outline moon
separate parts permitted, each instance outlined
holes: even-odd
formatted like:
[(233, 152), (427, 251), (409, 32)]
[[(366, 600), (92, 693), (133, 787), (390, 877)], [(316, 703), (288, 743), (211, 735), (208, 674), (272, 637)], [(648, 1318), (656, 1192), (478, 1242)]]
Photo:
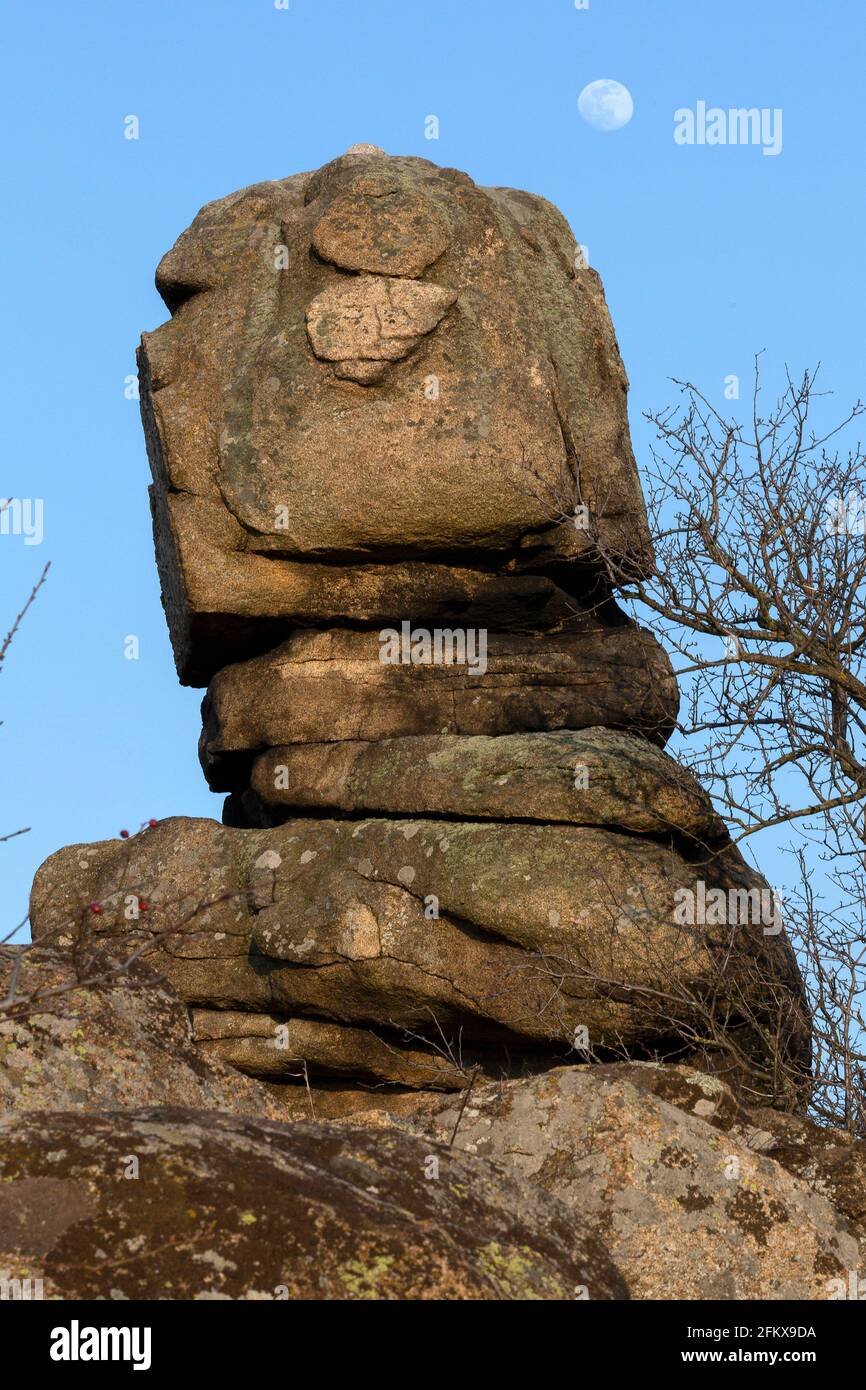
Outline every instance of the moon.
[(634, 105), (630, 91), (623, 84), (611, 79), (598, 79), (584, 87), (578, 98), (578, 109), (583, 119), (596, 130), (607, 132), (617, 130), (627, 125), (633, 115)]

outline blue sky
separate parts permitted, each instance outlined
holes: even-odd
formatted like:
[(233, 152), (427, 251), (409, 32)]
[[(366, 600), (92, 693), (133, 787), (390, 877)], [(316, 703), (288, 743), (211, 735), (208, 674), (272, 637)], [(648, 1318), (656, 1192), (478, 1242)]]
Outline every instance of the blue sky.
[[(561, 207), (602, 277), (630, 379), (632, 431), (639, 462), (646, 458), (649, 433), (640, 414), (671, 399), (670, 376), (691, 377), (722, 405), (725, 376), (748, 377), (754, 352), (764, 348), (768, 375), (820, 361), (841, 406), (860, 393), (864, 379), (863, 102), (866, 14), (858, 0), (671, 3), (667, 0), (592, 0), (585, 11), (569, 0), (290, 0), (286, 11), (269, 0), (45, 0), (6, 2), (0, 87), (7, 210), (3, 224), (2, 495), (45, 499), (44, 540), (28, 547), (21, 536), (0, 536), (0, 630), (5, 630), (48, 558), (51, 577), (13, 646), (0, 680), (0, 754), (4, 773), (0, 833), (31, 825), (30, 833), (2, 846), (3, 926), (23, 916), (32, 873), (45, 856), (65, 843), (104, 838), (166, 814), (220, 815), (221, 799), (208, 793), (196, 759), (200, 693), (178, 686), (160, 606), (147, 503), (148, 470), (136, 403), (123, 394), (139, 334), (167, 317), (152, 284), (155, 265), (202, 204), (248, 183), (314, 168), (358, 141), (464, 168), (481, 184), (506, 184), (542, 194)], [(697, 104), (782, 109), (784, 145), (775, 158), (754, 146), (682, 146), (674, 142), (674, 111)], [(601, 134), (581, 120), (576, 102), (583, 87), (600, 77), (618, 80), (633, 94), (634, 116), (625, 129)], [(124, 139), (124, 117), (139, 117), (140, 139)], [(123, 657), (128, 634), (139, 637), (140, 660)], [(427, 116), (439, 117), (439, 140), (424, 139)]]

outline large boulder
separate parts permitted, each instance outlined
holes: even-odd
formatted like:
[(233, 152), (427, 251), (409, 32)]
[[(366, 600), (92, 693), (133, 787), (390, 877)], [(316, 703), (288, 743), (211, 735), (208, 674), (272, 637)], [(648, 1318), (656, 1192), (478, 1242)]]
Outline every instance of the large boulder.
[[(819, 1124), (806, 1114), (785, 1112), (770, 1108), (744, 1105), (738, 1095), (716, 1077), (709, 1077), (689, 1067), (619, 1064), (614, 1073), (669, 1104), (696, 1115), (749, 1148), (773, 1160), (831, 1203), (857, 1236), (866, 1262), (866, 1141), (841, 1130)], [(415, 1097), (408, 1097), (405, 1104), (415, 1104)]]
[(90, 958), (72, 955), (68, 950), (34, 947), (0, 947), (0, 1000), (7, 1001), (0, 1010), (0, 1114), (54, 1110), (91, 1112), (120, 1106), (171, 1105), (223, 1111), (261, 1118), (281, 1119), (286, 1112), (276, 1098), (215, 1056), (207, 1060), (194, 1042), (188, 1011), (168, 984), (140, 960), (128, 964), (124, 955), (102, 951)]
[[(677, 891), (706, 880), (729, 895), (769, 897), (766, 887), (729, 844), (705, 846), (578, 825), (416, 819), (322, 820), (305, 817), (265, 830), (235, 830), (207, 821), (172, 819), (130, 840), (67, 848), (45, 862), (34, 881), (30, 916), (36, 938), (59, 941), (121, 938), (142, 948), (188, 1003), (199, 1008), (321, 1019), (373, 1031), (363, 1046), (376, 1051), (379, 1067), (388, 1059), (376, 1040), (400, 1047), (406, 1042), (491, 1049), (492, 1070), (516, 1052), (541, 1062), (620, 1050), (689, 1051), (708, 1045), (739, 1065), (761, 1098), (784, 1104), (773, 1079), (806, 1064), (809, 1042), (798, 970), (784, 935), (755, 921), (715, 926), (677, 921)], [(405, 1085), (405, 1058), (395, 1055), (391, 1081)], [(308, 1064), (320, 1067), (308, 1036)]]
[(439, 815), (462, 819), (507, 821), (512, 820), (603, 826), (654, 835), (682, 834), (703, 843), (724, 841), (727, 831), (712, 809), (710, 799), (691, 774), (642, 736), (600, 727), (582, 730), (487, 736), (426, 735), (371, 741), (284, 745), (259, 754), (253, 766), (250, 785), (261, 806), (275, 814), (283, 808), (410, 816)]
[(415, 663), (388, 660), (391, 639), (371, 631), (299, 632), (269, 654), (224, 668), (212, 681), (203, 704), (202, 765), (213, 790), (241, 790), (246, 786), (254, 752), (289, 744), (370, 740), (421, 735), (491, 736), (607, 725), (636, 729), (663, 746), (675, 723), (680, 698), (669, 660), (654, 638), (629, 622), (603, 624), (587, 618), (577, 630), (551, 635), (486, 633), (483, 658), (479, 656), (480, 636), (476, 633), (466, 645), (477, 661)]
[(604, 1249), (559, 1202), (533, 1185), (427, 1139), (396, 1132), (367, 1132), (313, 1124), (275, 1125), (186, 1109), (158, 1108), (96, 1114), (83, 1126), (77, 1113), (49, 1112), (0, 1118), (0, 1278), (42, 1280), (44, 1297), (58, 1299), (298, 1299), (572, 1300), (628, 1298), (627, 1286)]
[[(853, 1272), (863, 1274), (865, 1250), (857, 1240), (862, 1234), (830, 1200), (832, 1194), (768, 1157), (760, 1131), (719, 1079), (680, 1067), (627, 1065), (563, 1067), (534, 1078), (473, 1086), (468, 1098), (417, 1098), (398, 1116), (379, 1115), (379, 1124), (398, 1124), (453, 1143), (465, 1153), (494, 1160), (556, 1196), (606, 1244), (628, 1282), (633, 1298), (672, 1300), (718, 1300), (831, 1299)], [(717, 1111), (739, 1112), (742, 1127), (726, 1129), (711, 1123)], [(671, 1087), (678, 1097), (677, 1105), (663, 1098)]]
[[(527, 596), (516, 570), (564, 566), (593, 554), (594, 538), (644, 570), (652, 561), (644, 507), (629, 439), (624, 371), (598, 276), (585, 263), (562, 215), (542, 198), (514, 190), (478, 188), (465, 173), (364, 146), (313, 172), (253, 185), (205, 207), (158, 267), (157, 285), (173, 318), (141, 341), (142, 413), (154, 477), (153, 508), (163, 594), (182, 680), (201, 684), (218, 668), (272, 642), (274, 631), (339, 614), (357, 622), (412, 613), (415, 619), (474, 611), (476, 591)], [(355, 565), (355, 585), (333, 563)], [(380, 571), (363, 568), (372, 561), (389, 569), (384, 590)]]

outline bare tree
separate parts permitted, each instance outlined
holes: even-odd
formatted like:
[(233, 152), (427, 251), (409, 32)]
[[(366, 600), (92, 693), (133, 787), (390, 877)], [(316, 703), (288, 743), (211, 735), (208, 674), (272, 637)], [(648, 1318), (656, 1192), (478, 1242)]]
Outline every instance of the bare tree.
[[(10, 647), (25, 617), (46, 580), (50, 565), (50, 560), (44, 567), (39, 578), (34, 585), (22, 608), (20, 609), (11, 626), (0, 644), (0, 671), (1, 673)], [(0, 844), (30, 831), (28, 826), (0, 835)], [(0, 505), (0, 513), (9, 505), (7, 501)], [(17, 931), (21, 924), (13, 930)]]
[[(841, 419), (823, 421), (828, 409), (816, 388), (817, 370), (787, 381), (781, 395), (765, 410), (757, 361), (747, 421), (726, 418), (694, 384), (677, 381), (681, 401), (671, 409), (647, 416), (657, 431), (645, 488), (656, 559), (655, 572), (641, 577), (633, 556), (606, 551), (589, 521), (595, 563), (638, 620), (650, 627), (677, 656), (684, 706), (678, 727), (680, 756), (707, 786), (738, 841), (784, 826), (795, 835), (790, 846), (799, 886), (787, 896), (786, 924), (804, 972), (815, 1023), (816, 1057), (812, 1104), (818, 1118), (866, 1135), (866, 1033), (864, 1025), (866, 970), (866, 455), (851, 434), (865, 407), (858, 401)], [(562, 496), (556, 512), (561, 520), (575, 513), (576, 496)]]
[[(22, 986), (22, 978), (26, 979), (26, 957), (35, 947), (29, 942), (10, 947), (10, 943), (28, 923), (28, 913), (0, 936), (0, 973), (3, 977), (3, 990), (0, 994), (0, 1020), (22, 1019), (45, 1005), (48, 1000), (69, 994), (81, 987), (104, 983), (126, 974), (138, 959), (156, 949), (177, 934), (195, 930), (195, 920), (211, 903), (202, 903), (178, 914), (171, 924), (146, 934), (140, 942), (132, 942), (128, 950), (118, 950), (113, 942), (106, 950), (95, 936), (94, 927), (103, 910), (101, 905), (81, 902), (71, 920), (37, 945), (44, 946), (56, 945), (59, 938), (66, 938), (65, 944), (70, 947), (68, 958), (71, 969), (68, 981), (54, 988)], [(46, 581), (50, 567), (50, 560), (45, 566), (0, 644), (0, 673), (19, 629)], [(0, 835), (0, 844), (29, 832), (30, 827), (23, 827)], [(166, 904), (168, 916), (173, 905)], [(1, 512), (9, 503), (0, 503)]]

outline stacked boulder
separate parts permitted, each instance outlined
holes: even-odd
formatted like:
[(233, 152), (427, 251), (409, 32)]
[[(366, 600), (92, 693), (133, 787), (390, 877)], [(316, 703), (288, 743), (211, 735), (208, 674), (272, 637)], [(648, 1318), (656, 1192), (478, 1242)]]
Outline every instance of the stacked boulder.
[(678, 717), (677, 683), (663, 649), (615, 606), (598, 554), (645, 574), (654, 561), (628, 430), (625, 376), (601, 288), (559, 212), (541, 198), (507, 189), (479, 189), (466, 174), (359, 145), (318, 171), (247, 188), (203, 209), (156, 272), (172, 320), (144, 337), (140, 361), (158, 567), (181, 682), (207, 687), (199, 756), (211, 789), (228, 793), (223, 822), (173, 818), (131, 839), (63, 849), (38, 872), (30, 911), (35, 936), (141, 945), (189, 1005), (199, 1051), (280, 1086), (287, 1103), (315, 1101), (315, 1113), (344, 1113), (405, 1091), (461, 1090), (472, 1075), (516, 1077), (587, 1059), (678, 1057), (718, 1065), (761, 1102), (784, 1103), (778, 1076), (809, 1057), (800, 977), (761, 878), (744, 863), (699, 785), (662, 751)]

